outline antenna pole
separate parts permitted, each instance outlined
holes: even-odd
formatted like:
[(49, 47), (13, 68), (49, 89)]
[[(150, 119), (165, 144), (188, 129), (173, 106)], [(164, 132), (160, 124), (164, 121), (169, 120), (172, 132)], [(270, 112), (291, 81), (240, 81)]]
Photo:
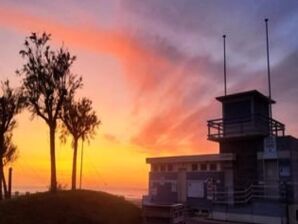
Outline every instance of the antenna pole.
[(269, 98), (270, 102), (269, 103), (269, 117), (272, 118), (272, 112), (271, 95), (271, 80), (270, 69), (270, 65), (269, 48), (269, 39), (268, 35), (269, 37), (268, 30), (268, 18), (265, 18), (266, 34), (266, 42), (267, 58), (267, 66), (268, 82)]
[(224, 94), (226, 97), (227, 93), (227, 87), (226, 72), (226, 43), (225, 38), (226, 40), (226, 35), (221, 36), (223, 37), (223, 44), (224, 50), (223, 48), (224, 52)]

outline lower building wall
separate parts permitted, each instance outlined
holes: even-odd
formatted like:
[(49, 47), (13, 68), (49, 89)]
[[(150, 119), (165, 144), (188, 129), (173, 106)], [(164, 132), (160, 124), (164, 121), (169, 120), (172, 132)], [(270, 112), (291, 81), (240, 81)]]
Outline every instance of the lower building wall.
[(172, 172), (157, 172), (159, 173), (150, 172), (149, 187), (149, 195), (154, 203), (175, 203), (179, 202), (189, 204), (195, 208), (201, 208), (209, 209), (209, 205), (211, 201), (208, 198), (207, 180), (211, 178), (213, 181), (212, 185), (218, 186), (219, 191), (224, 184), (224, 172), (178, 172), (180, 173)]
[(211, 213), (211, 218), (216, 220), (227, 221), (242, 222), (247, 223), (266, 224), (281, 224), (286, 223), (286, 219), (281, 217), (264, 216), (249, 214), (240, 214), (234, 213), (216, 212), (215, 211)]
[(289, 205), (289, 224), (298, 224), (298, 204), (292, 204), (294, 205)]
[(211, 218), (219, 220), (228, 221), (232, 221), (248, 223), (265, 224), (282, 224), (286, 223), (287, 216), (286, 214), (287, 210), (285, 205), (280, 203), (277, 201), (257, 201), (244, 205), (226, 206), (222, 205), (218, 205), (213, 207), (211, 214)]

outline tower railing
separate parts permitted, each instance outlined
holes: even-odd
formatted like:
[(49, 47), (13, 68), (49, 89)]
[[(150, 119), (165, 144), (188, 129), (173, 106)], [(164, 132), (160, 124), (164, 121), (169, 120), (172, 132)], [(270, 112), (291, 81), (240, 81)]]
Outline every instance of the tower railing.
[(253, 114), (245, 116), (240, 116), (236, 118), (223, 119), (223, 118), (211, 120), (207, 121), (208, 131), (208, 139), (213, 140), (219, 140), (224, 138), (235, 137), (247, 136), (254, 135), (265, 135), (284, 136), (285, 130), (285, 125), (278, 121), (272, 118), (259, 114)]

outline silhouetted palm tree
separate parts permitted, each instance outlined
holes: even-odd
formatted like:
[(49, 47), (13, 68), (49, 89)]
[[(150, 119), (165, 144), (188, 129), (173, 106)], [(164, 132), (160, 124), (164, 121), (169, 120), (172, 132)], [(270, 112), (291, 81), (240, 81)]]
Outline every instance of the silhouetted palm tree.
[(21, 70), (16, 72), (23, 77), (23, 85), (24, 93), (28, 100), (28, 107), (33, 116), (39, 116), (45, 121), (49, 128), (50, 136), (51, 177), (50, 190), (54, 193), (57, 189), (56, 167), (55, 150), (55, 133), (60, 113), (66, 98), (74, 94), (76, 90), (82, 86), (82, 77), (78, 78), (70, 72), (70, 68), (76, 58), (70, 55), (69, 51), (62, 47), (55, 51), (51, 50), (48, 43), (50, 39), (50, 34), (44, 33), (40, 36), (33, 32), (29, 37), (26, 38), (24, 45), (24, 49), (19, 52), (21, 56), (26, 59), (26, 62)]
[(68, 134), (72, 135), (73, 156), (72, 179), (72, 190), (76, 190), (76, 174), (77, 160), (78, 142), (80, 138), (82, 141), (89, 140), (95, 135), (95, 130), (100, 123), (100, 121), (92, 107), (92, 101), (86, 98), (84, 98), (77, 102), (76, 103), (73, 99), (69, 99), (63, 106), (63, 110), (61, 116), (63, 122), (61, 132), (61, 139), (64, 143)]

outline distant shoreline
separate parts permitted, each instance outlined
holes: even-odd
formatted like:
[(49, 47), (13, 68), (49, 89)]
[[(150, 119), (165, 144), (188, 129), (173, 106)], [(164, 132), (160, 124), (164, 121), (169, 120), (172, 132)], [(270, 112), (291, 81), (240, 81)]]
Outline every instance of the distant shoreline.
[[(135, 200), (139, 201), (142, 197), (144, 195), (147, 193), (147, 189), (129, 188), (119, 188), (109, 187), (111, 188), (105, 187), (87, 187), (83, 189), (89, 190), (100, 191), (101, 191), (116, 195), (125, 197), (127, 200), (131, 201), (135, 201)], [(48, 191), (48, 187), (42, 186), (14, 186), (12, 190), (13, 195), (17, 194), (15, 193), (17, 192), (21, 195), (28, 193), (32, 193), (43, 192)]]

